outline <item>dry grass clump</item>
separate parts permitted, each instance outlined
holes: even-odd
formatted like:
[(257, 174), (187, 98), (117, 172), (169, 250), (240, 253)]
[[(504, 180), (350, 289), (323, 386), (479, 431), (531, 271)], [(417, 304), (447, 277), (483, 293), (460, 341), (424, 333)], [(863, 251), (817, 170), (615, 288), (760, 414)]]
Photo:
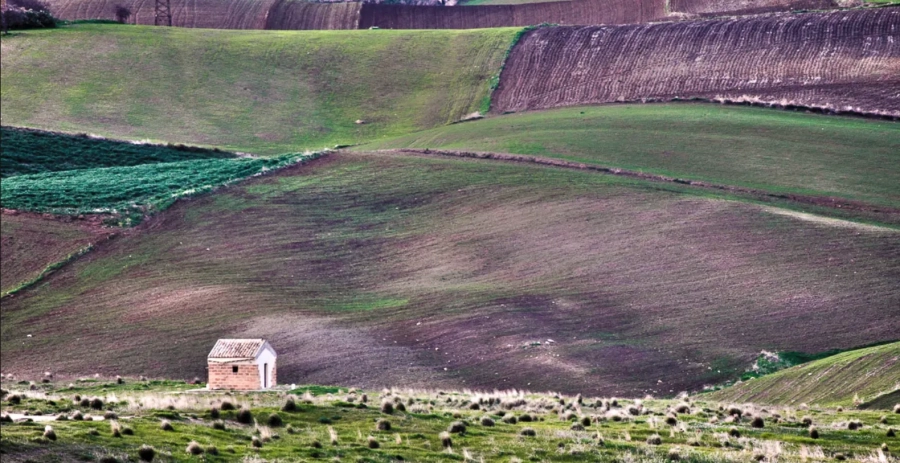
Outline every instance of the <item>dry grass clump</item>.
[(372, 449), (376, 449), (380, 447), (380, 445), (376, 438), (371, 435), (367, 437), (367, 444), (368, 448)]
[(647, 444), (652, 445), (661, 445), (662, 441), (661, 437), (657, 434), (653, 434), (653, 435), (648, 436), (646, 440)]
[(1, 415), (0, 413), (0, 422), (13, 422), (11, 416), (6, 413), (2, 413)]
[(852, 430), (857, 430), (861, 428), (862, 427), (862, 423), (860, 421), (856, 420), (850, 420), (847, 425), (847, 429)]
[(690, 413), (690, 405), (686, 403), (682, 403), (678, 405), (674, 408), (674, 412), (677, 413), (682, 414), (686, 414)]
[(222, 401), (219, 408), (223, 411), (227, 411), (234, 410), (236, 409), (235, 405), (231, 402), (226, 400), (227, 401)]
[(506, 414), (508, 415), (503, 416), (502, 421), (507, 424), (515, 424), (519, 421), (518, 420), (516, 416), (511, 414)]
[(752, 428), (763, 428), (765, 425), (763, 418), (759, 416), (755, 416), (750, 423)]
[(253, 436), (251, 439), (251, 446), (255, 448), (260, 448), (262, 447), (262, 443), (261, 439), (257, 436)]
[(814, 426), (810, 426), (808, 430), (809, 436), (810, 438), (814, 439), (818, 439), (819, 437), (819, 433), (818, 429)]
[(900, 404), (895, 404), (893, 408), (893, 412), (897, 414), (900, 414)]
[(448, 448), (452, 447), (452, 442), (451, 435), (447, 432), (441, 432), (439, 435), (441, 442), (443, 448)]
[(174, 431), (174, 428), (170, 421), (166, 420), (162, 420), (160, 423), (160, 429), (164, 431)]
[(384, 400), (381, 404), (380, 410), (382, 413), (389, 414), (393, 414), (394, 410), (394, 403), (388, 400)]
[(480, 420), (480, 424), (483, 426), (489, 427), (493, 427), (495, 425), (495, 421), (489, 416), (485, 415)]
[(110, 410), (109, 410), (105, 412), (103, 416), (105, 420), (114, 420), (118, 418), (116, 413)]
[(210, 445), (205, 448), (205, 452), (210, 455), (218, 455), (219, 453), (217, 447), (213, 445)]
[(287, 412), (293, 412), (297, 411), (297, 405), (294, 399), (292, 398), (288, 398), (285, 403), (282, 407), (282, 411)]
[(253, 424), (253, 416), (251, 411), (247, 408), (243, 408), (239, 410), (236, 416), (237, 421), (242, 424)]
[(275, 427), (280, 427), (283, 425), (283, 421), (281, 417), (277, 413), (273, 413), (268, 416), (267, 421), (268, 426)]
[(212, 427), (217, 430), (226, 430), (226, 426), (224, 421), (220, 420), (216, 420), (218, 421), (213, 422)]
[(118, 438), (122, 437), (122, 430), (120, 424), (116, 421), (110, 421), (110, 431), (112, 436)]
[(530, 414), (528, 413), (524, 413), (518, 417), (518, 421), (523, 422), (532, 422), (534, 421), (534, 417)]
[(585, 428), (581, 423), (577, 422), (575, 423), (574, 423), (570, 426), (570, 430), (575, 431), (583, 431), (586, 429)]
[(466, 430), (466, 424), (461, 421), (453, 421), (449, 426), (447, 432), (451, 433), (464, 433)]
[(70, 418), (68, 416), (63, 413), (62, 413), (58, 415), (57, 416), (55, 419), (57, 421), (66, 421)]
[(54, 441), (58, 438), (52, 426), (46, 425), (43, 433), (43, 437), (49, 440)]
[(152, 462), (155, 457), (156, 453), (155, 449), (149, 445), (143, 444), (138, 450), (138, 454), (140, 461), (145, 462)]
[(666, 424), (670, 426), (674, 426), (677, 425), (678, 421), (676, 417), (672, 415), (668, 415), (664, 420)]
[(520, 430), (519, 435), (521, 436), (528, 437), (532, 437), (536, 436), (536, 432), (533, 428), (527, 427), (525, 427)]
[(210, 417), (213, 419), (218, 419), (220, 416), (220, 412), (218, 408), (214, 406), (210, 408)]
[(737, 427), (730, 427), (728, 431), (728, 435), (732, 437), (739, 438), (741, 437), (741, 434)]
[(376, 422), (376, 430), (381, 431), (390, 431), (391, 427), (391, 423), (388, 420), (384, 419), (378, 419)]
[(90, 408), (97, 410), (101, 410), (104, 406), (104, 402), (99, 398), (94, 397), (96, 398), (91, 399), (89, 403)]
[(889, 428), (886, 433), (886, 436), (889, 437), (896, 437), (896, 432), (893, 428)]
[(801, 419), (801, 423), (806, 426), (811, 426), (813, 422), (811, 417), (807, 416), (805, 416)]
[(191, 441), (186, 448), (186, 452), (192, 455), (199, 455), (204, 453), (204, 450), (197, 441)]

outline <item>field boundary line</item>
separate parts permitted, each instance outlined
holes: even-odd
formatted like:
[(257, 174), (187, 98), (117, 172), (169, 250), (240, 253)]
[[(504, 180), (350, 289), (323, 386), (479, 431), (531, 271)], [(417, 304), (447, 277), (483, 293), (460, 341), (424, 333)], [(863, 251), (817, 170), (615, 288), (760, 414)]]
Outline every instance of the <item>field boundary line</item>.
[[(375, 150), (376, 153), (389, 153), (410, 154), (424, 156), (451, 157), (490, 160), (517, 163), (525, 163), (576, 170), (596, 172), (642, 180), (683, 185), (731, 193), (751, 195), (764, 200), (783, 200), (810, 205), (850, 211), (868, 212), (885, 215), (894, 219), (891, 223), (900, 221), (900, 208), (874, 205), (863, 202), (828, 196), (816, 196), (785, 193), (775, 193), (759, 189), (714, 183), (698, 180), (693, 180), (599, 165), (538, 156), (488, 152), (422, 149), (400, 148), (402, 149)], [(885, 229), (895, 230), (886, 225)]]

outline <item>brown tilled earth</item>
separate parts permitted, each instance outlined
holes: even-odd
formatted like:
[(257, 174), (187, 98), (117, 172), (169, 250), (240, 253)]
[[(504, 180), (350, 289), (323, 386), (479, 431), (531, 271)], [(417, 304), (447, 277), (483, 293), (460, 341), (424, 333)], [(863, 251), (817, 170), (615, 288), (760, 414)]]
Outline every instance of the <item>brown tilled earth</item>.
[(541, 28), (527, 33), (512, 52), (504, 68), (498, 90), (494, 93), (492, 111), (501, 112), (623, 101), (659, 100), (699, 98), (817, 108), (836, 111), (900, 117), (900, 12), (900, 8), (877, 9), (717, 20), (634, 26)]
[(91, 216), (86, 220), (56, 217), (48, 215), (16, 212), (4, 209), (0, 218), (0, 229), (2, 233), (0, 244), (0, 282), (0, 287), (4, 292), (33, 279), (49, 264), (63, 260), (66, 256), (94, 243), (102, 242), (114, 231), (101, 225), (99, 216)]
[(889, 339), (900, 329), (894, 309), (900, 304), (900, 234), (895, 230), (774, 211), (760, 206), (684, 195), (605, 174), (483, 160), (434, 159), (397, 154), (338, 153), (312, 163), (181, 203), (128, 234), (103, 246), (52, 276), (40, 289), (3, 301), (1, 355), (4, 372), (33, 375), (49, 369), (61, 376), (101, 373), (191, 378), (204, 375), (205, 354), (219, 337), (264, 337), (279, 350), (279, 379), (285, 383), (318, 383), (378, 387), (388, 385), (527, 389), (623, 395), (676, 392), (719, 381), (746, 365), (762, 349), (812, 352)]
[[(173, 25), (183, 27), (242, 29), (306, 30), (323, 29), (366, 29), (372, 27), (387, 29), (459, 29), (526, 26), (546, 23), (564, 25), (631, 24), (701, 15), (745, 14), (814, 8), (827, 9), (839, 6), (837, 0), (765, 0), (761, 2), (741, 0), (681, 0), (670, 3), (666, 0), (584, 0), (540, 2), (523, 4), (456, 7), (367, 4), (356, 2), (318, 3), (301, 0), (207, 0), (193, 1), (175, 0), (171, 2)], [(47, 0), (56, 17), (68, 20), (93, 19), (114, 19), (114, 5), (121, 4), (129, 7), (134, 15), (130, 21), (138, 24), (153, 25), (155, 20), (154, 2), (147, 0)]]

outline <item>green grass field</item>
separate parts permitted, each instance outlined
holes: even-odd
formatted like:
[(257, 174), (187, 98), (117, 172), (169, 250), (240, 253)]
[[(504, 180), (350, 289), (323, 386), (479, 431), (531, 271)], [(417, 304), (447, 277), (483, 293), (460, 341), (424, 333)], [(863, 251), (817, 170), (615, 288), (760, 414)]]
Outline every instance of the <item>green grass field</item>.
[(849, 351), (784, 370), (708, 394), (712, 400), (785, 405), (797, 405), (801, 403), (835, 406), (852, 406), (856, 398), (858, 403), (871, 401), (879, 396), (900, 388), (900, 341), (890, 344)]
[[(20, 384), (3, 383), (3, 387), (12, 389), (3, 404), (4, 412), (31, 415), (35, 422), (2, 423), (0, 451), (8, 462), (43, 461), (137, 461), (140, 447), (153, 446), (156, 461), (303, 461), (332, 460), (386, 463), (400, 461), (433, 462), (476, 461), (629, 462), (653, 463), (669, 461), (700, 463), (761, 461), (820, 462), (847, 459), (854, 461), (888, 461), (900, 447), (900, 439), (886, 435), (900, 425), (900, 415), (871, 411), (839, 411), (833, 408), (811, 408), (741, 406), (742, 417), (729, 416), (730, 405), (703, 400), (634, 400), (518, 392), (424, 391), (399, 388), (381, 392), (332, 388), (332, 394), (302, 394), (303, 388), (262, 393), (185, 392), (192, 387), (176, 381), (144, 381), (126, 377), (123, 386), (104, 379), (40, 385), (37, 392), (29, 392)], [(241, 423), (236, 410), (223, 410), (223, 402), (248, 410), (251, 422)], [(102, 399), (104, 411), (80, 403), (95, 398)], [(802, 419), (811, 420), (819, 435), (813, 439)], [(69, 417), (94, 415), (93, 420), (55, 420), (57, 416)], [(383, 400), (395, 404), (390, 414), (381, 410)], [(197, 444), (196, 456), (187, 452), (191, 441)], [(848, 430), (850, 420), (860, 422), (860, 429)], [(97, 421), (109, 408), (109, 419)], [(51, 427), (53, 440), (47, 437), (46, 425)], [(160, 429), (165, 420), (172, 430)], [(292, 410), (282, 409), (291, 401)], [(447, 432), (455, 422), (458, 429)]]
[[(750, 365), (760, 350), (818, 352), (890, 339), (893, 335), (900, 236), (895, 230), (822, 219), (788, 211), (684, 193), (690, 187), (668, 186), (595, 173), (484, 161), (424, 158), (400, 155), (339, 152), (312, 162), (181, 202), (132, 231), (86, 255), (28, 291), (4, 301), (0, 329), (2, 363), (8, 372), (54, 371), (82, 374), (103, 366), (101, 372), (170, 377), (202, 376), (208, 347), (219, 337), (266, 337), (279, 351), (279, 377), (285, 381), (377, 387), (399, 383), (433, 387), (514, 387), (613, 394), (672, 394), (733, 378)], [(854, 330), (847, 329), (846, 313), (854, 313)]]
[(5, 179), (0, 186), (0, 205), (8, 209), (66, 214), (103, 213), (126, 214), (137, 213), (141, 216), (164, 209), (180, 197), (200, 193), (262, 173), (315, 159), (323, 153), (301, 154), (297, 153), (267, 158), (210, 159), (143, 164), (120, 167), (102, 167), (13, 176)]
[(76, 132), (88, 132), (111, 137), (204, 145), (263, 154), (278, 154), (369, 141), (447, 124), (486, 107), (491, 77), (495, 77), (518, 29), (415, 31), (251, 31), (160, 28), (98, 24), (80, 24), (52, 30), (23, 32), (2, 38), (3, 65), (0, 86), (3, 124)]
[(103, 167), (119, 167), (158, 163), (206, 159), (219, 159), (236, 157), (233, 153), (189, 147), (140, 144), (78, 136), (2, 127), (2, 143), (0, 147), (0, 176), (5, 177), (11, 176)]
[(900, 123), (806, 114), (758, 108), (734, 107), (706, 104), (648, 104), (569, 108), (501, 116), (419, 132), (392, 140), (367, 144), (357, 149), (421, 148), (485, 151), (544, 156), (721, 184), (757, 188), (769, 191), (840, 197), (900, 208)]

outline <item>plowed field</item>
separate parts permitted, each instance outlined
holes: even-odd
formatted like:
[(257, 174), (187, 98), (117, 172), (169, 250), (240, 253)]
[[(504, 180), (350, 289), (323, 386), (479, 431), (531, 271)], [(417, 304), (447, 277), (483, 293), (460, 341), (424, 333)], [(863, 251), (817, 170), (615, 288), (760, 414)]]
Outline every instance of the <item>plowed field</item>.
[(652, 99), (701, 98), (770, 103), (900, 117), (900, 7), (867, 10), (631, 26), (541, 28), (527, 33), (515, 48), (504, 68), (499, 88), (494, 94), (493, 109), (502, 112), (585, 104)]
[(846, 1), (832, 0), (670, 0), (671, 11), (675, 12), (691, 14), (710, 15), (727, 13), (732, 14), (747, 14), (806, 9), (825, 9), (843, 6), (854, 6), (864, 3), (860, 0), (850, 0)]
[[(272, 0), (173, 0), (170, 5), (173, 25), (182, 27), (228, 29), (265, 29), (266, 19), (270, 9), (276, 2)], [(115, 19), (114, 6), (120, 4), (128, 6), (134, 15), (129, 21), (138, 24), (153, 25), (155, 20), (155, 0), (47, 0), (52, 12), (59, 18), (69, 20), (98, 19)]]
[(515, 5), (496, 5), (477, 7), (406, 6), (398, 5), (380, 5), (366, 4), (362, 7), (359, 26), (363, 29), (375, 26), (388, 29), (459, 29), (516, 26), (525, 26), (546, 23), (569, 25), (612, 24), (630, 24), (662, 19), (666, 15), (664, 2), (657, 0), (583, 0), (581, 1), (535, 3)]
[(276, 30), (311, 30), (322, 29), (326, 30), (343, 29), (356, 29), (359, 22), (361, 3), (356, 2), (336, 3), (313, 3), (301, 0), (276, 0), (268, 12), (265, 24), (265, 29)]
[(422, 158), (387, 154), (337, 153), (309, 164), (181, 203), (60, 270), (44, 285), (4, 302), (0, 322), (3, 372), (34, 375), (50, 369), (60, 375), (113, 374), (190, 378), (204, 375), (208, 348), (219, 337), (264, 337), (279, 349), (279, 382), (380, 386), (400, 384), (432, 387), (519, 388), (617, 395), (669, 394), (719, 381), (745, 368), (761, 349), (815, 352), (892, 339), (900, 328), (895, 309), (900, 301), (900, 233), (891, 229), (807, 220), (754, 205), (690, 195), (608, 175), (491, 161)]

